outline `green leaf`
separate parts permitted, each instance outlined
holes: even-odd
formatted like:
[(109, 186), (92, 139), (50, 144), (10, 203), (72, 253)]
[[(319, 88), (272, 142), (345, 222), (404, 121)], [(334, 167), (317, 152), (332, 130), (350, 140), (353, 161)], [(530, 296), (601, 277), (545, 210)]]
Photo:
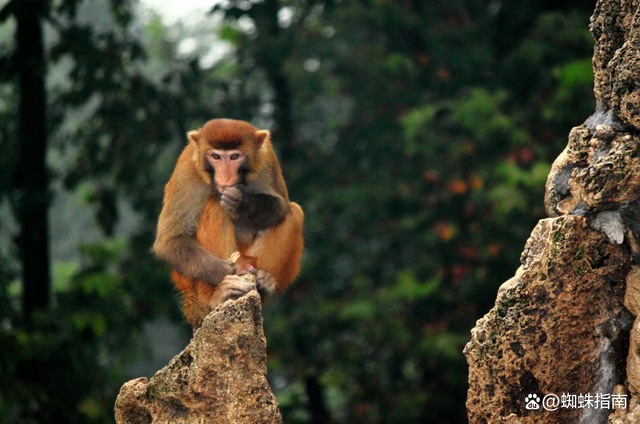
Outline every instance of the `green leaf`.
[(369, 299), (367, 300), (361, 299), (359, 300), (353, 301), (345, 306), (340, 312), (340, 318), (346, 320), (356, 320), (371, 321), (374, 316), (375, 307), (373, 301)]
[(574, 61), (554, 69), (553, 73), (555, 77), (557, 77), (562, 85), (568, 88), (585, 85), (592, 85), (594, 81), (593, 66), (591, 59), (586, 59)]
[(53, 280), (52, 287), (54, 292), (64, 292), (69, 290), (71, 286), (72, 279), (79, 269), (79, 265), (75, 262), (55, 262), (52, 267)]
[(405, 299), (411, 301), (417, 299), (422, 299), (427, 298), (434, 294), (438, 288), (440, 283), (440, 279), (436, 277), (425, 283), (419, 282), (415, 275), (413, 270), (406, 270), (399, 273), (396, 278), (396, 282), (393, 288), (393, 294), (399, 299)]

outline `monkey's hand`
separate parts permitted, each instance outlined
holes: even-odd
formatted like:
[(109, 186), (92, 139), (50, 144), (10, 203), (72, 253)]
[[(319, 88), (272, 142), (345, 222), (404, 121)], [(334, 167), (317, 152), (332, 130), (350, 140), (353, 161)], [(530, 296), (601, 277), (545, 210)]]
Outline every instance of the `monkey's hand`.
[(212, 298), (210, 302), (212, 307), (214, 307), (223, 302), (230, 299), (236, 299), (252, 290), (256, 289), (256, 285), (242, 277), (235, 275), (227, 275), (219, 285), (214, 296)]
[(256, 281), (257, 289), (260, 295), (263, 302), (271, 295), (275, 292), (276, 288), (276, 281), (270, 273), (263, 269), (259, 269), (256, 274)]
[(234, 187), (227, 187), (222, 190), (221, 196), (221, 204), (226, 214), (233, 220), (238, 219), (238, 207), (242, 198), (242, 192), (238, 188)]
[(208, 274), (204, 281), (214, 285), (216, 285), (222, 282), (227, 276), (232, 275), (236, 273), (236, 267), (233, 262), (228, 260), (222, 259), (215, 257), (215, 265)]

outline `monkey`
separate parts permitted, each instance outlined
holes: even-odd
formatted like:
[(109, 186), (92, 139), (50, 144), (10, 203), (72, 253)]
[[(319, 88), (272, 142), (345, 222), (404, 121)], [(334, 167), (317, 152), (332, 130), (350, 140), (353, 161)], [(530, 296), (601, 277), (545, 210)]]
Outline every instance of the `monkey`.
[[(303, 210), (297, 203), (289, 201), (287, 188), (267, 130), (259, 130), (247, 122), (228, 119), (215, 119), (208, 122), (201, 128), (187, 133), (188, 142), (178, 159), (172, 175), (165, 187), (163, 205), (158, 222), (153, 252), (172, 267), (171, 278), (183, 298), (183, 312), (186, 319), (195, 329), (200, 327), (205, 317), (218, 305), (229, 299), (237, 298), (256, 288), (264, 301), (273, 294), (281, 291), (294, 280), (299, 271), (303, 248)], [(255, 274), (255, 286), (240, 276), (247, 273)], [(240, 254), (235, 264), (228, 259), (235, 251)]]

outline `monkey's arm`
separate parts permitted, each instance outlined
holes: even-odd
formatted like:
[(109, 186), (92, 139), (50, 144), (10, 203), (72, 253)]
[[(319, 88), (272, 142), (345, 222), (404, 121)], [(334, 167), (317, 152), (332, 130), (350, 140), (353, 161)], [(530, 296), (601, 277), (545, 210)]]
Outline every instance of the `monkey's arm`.
[(191, 153), (187, 147), (180, 158), (172, 176), (165, 189), (165, 194), (162, 211), (159, 218), (156, 239), (153, 249), (157, 256), (166, 262), (182, 275), (216, 285), (228, 274), (233, 274), (235, 270), (232, 263), (217, 257), (204, 248), (196, 238), (196, 234), (198, 223), (206, 202), (211, 195), (211, 188), (201, 180), (189, 161)]
[(250, 193), (242, 193), (242, 198), (237, 208), (238, 217), (234, 222), (235, 225), (243, 228), (247, 228), (256, 231), (260, 231), (275, 227), (284, 221), (290, 209), (289, 204), (280, 196), (275, 193)]
[(275, 227), (282, 223), (290, 211), (290, 205), (283, 195), (277, 192), (273, 182), (266, 183), (267, 179), (262, 177), (248, 183), (238, 188), (226, 188), (222, 194), (222, 203), (223, 207), (232, 220), (236, 229), (254, 233)]

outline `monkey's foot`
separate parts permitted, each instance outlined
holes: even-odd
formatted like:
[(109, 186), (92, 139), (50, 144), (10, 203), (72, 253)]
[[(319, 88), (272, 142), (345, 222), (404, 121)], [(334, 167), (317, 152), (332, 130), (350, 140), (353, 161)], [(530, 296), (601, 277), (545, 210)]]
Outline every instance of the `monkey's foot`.
[(210, 306), (214, 308), (225, 301), (231, 299), (236, 299), (252, 290), (256, 289), (255, 283), (249, 279), (234, 275), (226, 275), (218, 287), (210, 301)]
[(263, 269), (257, 270), (256, 279), (256, 283), (257, 289), (263, 301), (264, 302), (269, 296), (275, 292), (276, 288), (276, 282), (273, 276), (267, 271)]

